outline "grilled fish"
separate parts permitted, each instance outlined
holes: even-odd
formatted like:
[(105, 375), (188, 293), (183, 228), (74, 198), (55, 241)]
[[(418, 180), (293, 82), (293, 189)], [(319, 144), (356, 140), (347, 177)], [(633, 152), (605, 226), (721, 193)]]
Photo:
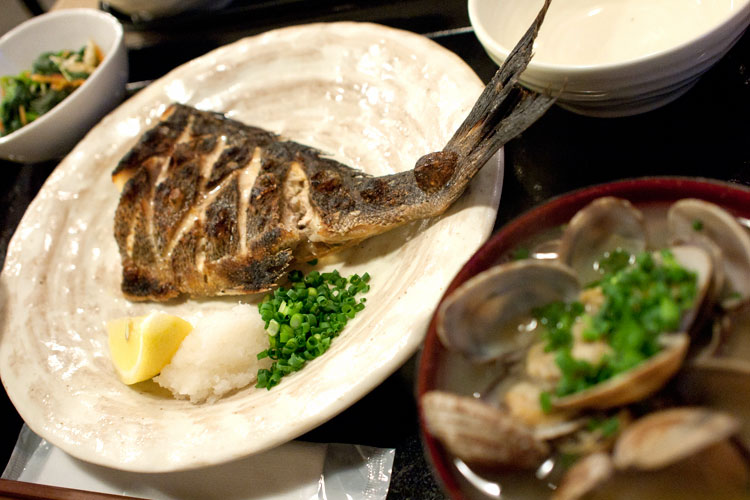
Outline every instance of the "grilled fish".
[(533, 41), (549, 4), (548, 0), (530, 28), (485, 89), (473, 109), (442, 151), (422, 156), (413, 170), (380, 177), (369, 176), (324, 156), (316, 149), (279, 138), (273, 133), (234, 121), (220, 114), (177, 104), (171, 105), (155, 127), (146, 132), (118, 164), (111, 176), (121, 192), (113, 229), (123, 264), (122, 290), (127, 299), (163, 301), (183, 294), (206, 296), (255, 293), (273, 288), (295, 261), (310, 260), (414, 220), (440, 215), (462, 194), (470, 180), (500, 147), (527, 128), (551, 106), (555, 98), (523, 89), (516, 83), (531, 57)]

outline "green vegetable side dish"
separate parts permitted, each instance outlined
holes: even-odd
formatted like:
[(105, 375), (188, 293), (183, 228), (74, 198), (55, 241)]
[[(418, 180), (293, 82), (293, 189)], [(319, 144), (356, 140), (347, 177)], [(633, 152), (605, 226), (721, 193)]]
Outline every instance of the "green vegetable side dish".
[[(596, 287), (600, 289), (603, 300), (599, 309), (592, 314), (586, 312), (583, 303), (577, 301), (569, 303), (555, 302), (535, 310), (533, 314), (542, 328), (545, 352), (555, 352), (555, 361), (562, 375), (554, 391), (556, 397), (560, 397), (579, 392), (634, 367), (660, 351), (659, 336), (664, 333), (677, 331), (684, 312), (692, 307), (697, 295), (697, 274), (682, 268), (669, 250), (662, 250), (656, 259), (649, 251), (627, 259), (618, 253), (606, 266), (609, 270), (599, 281), (590, 285), (589, 290)], [(574, 323), (581, 329), (581, 336), (584, 342), (604, 341), (609, 347), (597, 364), (572, 357)], [(543, 409), (550, 411), (550, 394), (543, 393), (540, 402)]]
[(0, 76), (0, 136), (5, 136), (23, 127), (49, 111), (85, 82), (104, 58), (101, 51), (91, 40), (85, 46), (76, 51), (64, 50), (57, 52), (47, 52), (40, 55), (34, 60), (31, 71), (23, 71), (17, 76)]
[(269, 340), (269, 348), (258, 354), (258, 359), (269, 357), (274, 361), (270, 369), (258, 370), (256, 387), (269, 389), (278, 384), (284, 375), (301, 369), (309, 361), (323, 354), (330, 346), (332, 339), (339, 335), (349, 320), (365, 307), (366, 298), (356, 299), (357, 294), (368, 292), (370, 276), (366, 273), (361, 277), (356, 274), (346, 278), (342, 276), (335, 270), (329, 273), (310, 272), (306, 277), (299, 271), (290, 272), (291, 285), (289, 289), (281, 287), (265, 297), (259, 308)]

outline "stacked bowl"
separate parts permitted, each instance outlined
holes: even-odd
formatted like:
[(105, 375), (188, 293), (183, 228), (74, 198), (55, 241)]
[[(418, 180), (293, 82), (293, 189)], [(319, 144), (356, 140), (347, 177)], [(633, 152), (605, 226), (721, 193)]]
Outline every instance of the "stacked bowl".
[[(562, 107), (585, 115), (607, 117), (632, 115), (652, 110), (671, 102), (687, 92), (708, 69), (730, 50), (742, 35), (750, 22), (750, 0), (587, 0), (565, 0), (552, 3), (535, 44), (535, 55), (520, 82), (533, 90), (550, 92), (559, 96), (558, 102)], [(491, 58), (500, 65), (542, 5), (544, 0), (468, 0), (469, 16), (477, 37)]]

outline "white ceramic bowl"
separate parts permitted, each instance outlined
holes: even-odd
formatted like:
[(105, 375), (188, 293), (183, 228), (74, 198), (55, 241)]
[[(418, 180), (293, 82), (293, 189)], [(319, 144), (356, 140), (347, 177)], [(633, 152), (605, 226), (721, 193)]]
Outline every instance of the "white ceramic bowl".
[(32, 63), (41, 52), (66, 49), (77, 50), (91, 39), (100, 47), (106, 57), (84, 84), (51, 110), (29, 124), (12, 133), (0, 138), (0, 158), (29, 163), (39, 162), (64, 156), (86, 133), (102, 117), (122, 100), (128, 76), (128, 65), (121, 24), (112, 16), (94, 9), (71, 9), (51, 12), (32, 18), (13, 29), (0, 38), (0, 75), (16, 75), (22, 71), (31, 69)]
[[(652, 110), (673, 101), (691, 88), (702, 74), (723, 56), (740, 37), (750, 22), (750, 0), (553, 0), (535, 43), (535, 56), (522, 76), (522, 83), (531, 89), (559, 93), (558, 103), (563, 107), (579, 113), (594, 116), (626, 116)], [(469, 16), (477, 37), (492, 59), (500, 64), (527, 28), (543, 4), (543, 0), (468, 0)]]

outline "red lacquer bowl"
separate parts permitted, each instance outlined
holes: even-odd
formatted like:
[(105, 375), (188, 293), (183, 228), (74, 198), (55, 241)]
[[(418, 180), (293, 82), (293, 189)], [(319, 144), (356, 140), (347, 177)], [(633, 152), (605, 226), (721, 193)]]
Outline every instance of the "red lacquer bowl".
[[(669, 177), (665, 178), (644, 178), (621, 181), (589, 187), (554, 198), (514, 219), (492, 236), (471, 258), (452, 281), (441, 301), (457, 287), (475, 275), (499, 263), (503, 256), (523, 242), (565, 223), (580, 209), (595, 199), (604, 196), (614, 196), (626, 199), (638, 206), (648, 206), (665, 205), (683, 198), (699, 198), (721, 206), (736, 216), (750, 220), (750, 189), (740, 185), (705, 179)], [(466, 481), (442, 446), (426, 429), (421, 404), (419, 410), (421, 430), (425, 452), (433, 467), (434, 472), (448, 495), (455, 500), (474, 498), (478, 495), (471, 483)], [(437, 338), (434, 314), (426, 336), (418, 368), (417, 394), (419, 399), (426, 392), (437, 389), (450, 390), (445, 375), (451, 371), (451, 357)], [(462, 381), (451, 381), (454, 386)]]

